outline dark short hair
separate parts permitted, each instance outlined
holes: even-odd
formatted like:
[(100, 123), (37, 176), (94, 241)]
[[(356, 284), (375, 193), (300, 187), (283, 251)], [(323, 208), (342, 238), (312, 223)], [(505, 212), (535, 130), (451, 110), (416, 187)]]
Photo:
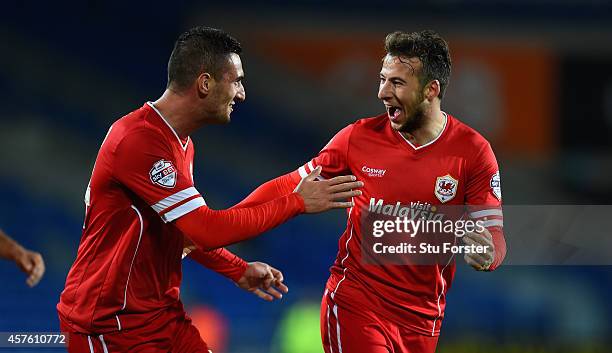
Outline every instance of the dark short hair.
[(451, 60), (447, 42), (437, 33), (431, 30), (424, 30), (424, 31), (409, 33), (398, 31), (388, 34), (385, 39), (385, 50), (388, 55), (400, 57), (401, 56), (411, 58), (415, 57), (419, 58), (422, 64), (422, 69), (418, 74), (419, 79), (422, 86), (433, 80), (438, 80), (440, 83), (440, 91), (439, 98), (442, 99), (449, 81), (451, 70)]
[(185, 88), (192, 84), (199, 75), (204, 72), (209, 72), (215, 79), (219, 78), (223, 70), (227, 64), (227, 58), (231, 53), (242, 54), (242, 49), (241, 44), (234, 38), (222, 30), (203, 26), (199, 26), (191, 29), (180, 35), (175, 44), (168, 63), (168, 87), (172, 85), (178, 88)]

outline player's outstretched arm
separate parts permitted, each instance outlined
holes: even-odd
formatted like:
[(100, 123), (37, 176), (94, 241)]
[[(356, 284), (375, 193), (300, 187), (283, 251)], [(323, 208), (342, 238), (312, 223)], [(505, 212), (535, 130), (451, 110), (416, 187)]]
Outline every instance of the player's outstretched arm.
[(206, 250), (225, 246), (252, 238), (275, 227), (300, 213), (317, 213), (336, 208), (347, 208), (352, 207), (353, 203), (345, 200), (360, 195), (361, 191), (353, 189), (361, 187), (363, 183), (355, 181), (355, 176), (343, 176), (321, 181), (315, 181), (321, 171), (319, 167), (302, 180), (293, 193), (256, 206), (238, 209), (218, 210), (212, 210), (205, 206), (199, 208), (175, 221), (176, 226), (201, 249)]
[[(224, 248), (220, 248), (206, 251), (199, 249), (187, 238), (185, 238), (183, 257), (189, 257), (203, 266), (237, 283), (248, 267), (248, 263), (230, 251)], [(292, 193), (302, 179), (297, 172), (289, 173), (266, 182), (261, 185), (243, 200), (231, 208), (235, 209), (255, 206)]]
[(39, 253), (28, 250), (22, 247), (22, 246), (12, 239), (1, 230), (0, 231), (0, 258), (3, 258), (14, 261), (21, 270), (29, 276), (25, 282), (31, 287), (36, 286), (43, 276), (45, 271), (45, 265), (42, 257)]
[[(303, 183), (314, 180), (320, 175), (321, 167), (314, 169), (306, 178), (300, 178), (297, 171), (286, 174), (271, 180), (261, 185), (243, 200), (231, 208), (242, 208), (249, 207), (267, 202), (276, 198), (287, 195), (298, 190)], [(314, 181), (319, 182), (326, 183), (333, 192), (335, 188), (353, 187), (355, 189), (363, 187), (363, 182), (357, 181), (351, 176), (338, 176), (331, 179), (322, 181)], [(342, 195), (336, 195), (337, 200), (343, 199)], [(342, 208), (346, 208), (349, 204), (345, 204)]]
[(262, 299), (267, 301), (271, 301), (282, 298), (282, 294), (288, 292), (288, 287), (283, 283), (284, 279), (282, 273), (278, 270), (267, 264), (260, 262), (250, 262), (248, 263), (241, 258), (224, 248), (206, 251), (198, 249), (186, 238), (185, 248), (188, 256), (205, 267), (218, 273), (226, 277), (235, 282), (237, 286), (256, 295)]
[(188, 256), (205, 267), (218, 273), (226, 277), (235, 282), (237, 286), (256, 295), (262, 299), (267, 301), (271, 301), (282, 298), (282, 294), (288, 292), (288, 287), (283, 283), (284, 277), (280, 271), (264, 263), (258, 262), (247, 262), (224, 248), (206, 251), (197, 249), (189, 240), (185, 249), (189, 249)]
[(199, 250), (190, 240), (186, 238), (186, 242), (183, 253), (185, 258), (186, 255), (201, 265), (235, 282), (238, 282), (245, 272), (248, 267), (248, 263), (244, 260), (230, 251), (224, 248), (220, 248), (212, 250)]
[[(206, 251), (198, 249), (189, 239), (185, 239), (186, 241), (183, 254), (189, 257), (203, 266), (236, 282), (240, 279), (248, 267), (248, 263), (225, 248), (221, 248)], [(266, 182), (261, 185), (243, 200), (239, 203), (232, 207), (233, 209), (250, 207), (271, 201), (277, 198), (291, 194), (302, 180), (297, 170)]]
[(293, 171), (268, 181), (258, 187), (250, 194), (236, 205), (232, 206), (232, 208), (241, 208), (250, 207), (267, 202), (279, 197), (287, 195), (295, 191), (296, 188), (302, 179), (297, 171)]

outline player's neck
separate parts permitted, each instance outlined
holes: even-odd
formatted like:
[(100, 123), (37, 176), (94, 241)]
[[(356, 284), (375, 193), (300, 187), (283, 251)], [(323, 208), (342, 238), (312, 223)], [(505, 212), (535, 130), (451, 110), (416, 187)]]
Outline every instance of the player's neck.
[(193, 111), (190, 106), (187, 98), (169, 90), (166, 90), (162, 96), (157, 100), (153, 104), (167, 122), (174, 130), (181, 139), (185, 139), (194, 131), (199, 127), (193, 125)]
[(400, 132), (408, 141), (417, 146), (421, 146), (431, 142), (440, 136), (446, 124), (446, 115), (439, 109), (431, 109), (425, 117), (423, 126), (411, 132)]

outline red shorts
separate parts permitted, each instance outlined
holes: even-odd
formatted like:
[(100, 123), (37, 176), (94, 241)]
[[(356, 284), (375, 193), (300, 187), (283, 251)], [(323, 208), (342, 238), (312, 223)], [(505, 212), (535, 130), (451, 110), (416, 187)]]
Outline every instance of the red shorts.
[(60, 318), (60, 327), (62, 332), (69, 333), (67, 349), (69, 353), (104, 353), (127, 352), (134, 353), (138, 352), (155, 353), (210, 353), (208, 346), (202, 339), (199, 332), (186, 315), (182, 315), (162, 326), (156, 325), (149, 325), (134, 329), (130, 329), (99, 335), (91, 335), (75, 332)]
[(331, 298), (331, 294), (326, 290), (322, 300), (321, 311), (321, 332), (324, 350), (328, 353), (434, 353), (437, 345), (438, 336), (427, 336), (397, 325), (392, 322), (381, 318), (368, 308), (350, 308), (344, 305), (340, 305)]

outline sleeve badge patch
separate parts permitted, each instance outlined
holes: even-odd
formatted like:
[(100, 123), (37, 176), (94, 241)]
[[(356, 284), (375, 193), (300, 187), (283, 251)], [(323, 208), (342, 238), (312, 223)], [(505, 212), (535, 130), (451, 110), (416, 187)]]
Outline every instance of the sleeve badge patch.
[(491, 190), (495, 197), (499, 200), (501, 200), (502, 196), (501, 191), (501, 184), (499, 171), (498, 171), (491, 177), (490, 184)]
[(172, 162), (163, 159), (156, 162), (155, 163), (150, 171), (150, 180), (155, 184), (164, 187), (169, 188), (173, 188), (176, 186), (177, 176), (177, 171)]

